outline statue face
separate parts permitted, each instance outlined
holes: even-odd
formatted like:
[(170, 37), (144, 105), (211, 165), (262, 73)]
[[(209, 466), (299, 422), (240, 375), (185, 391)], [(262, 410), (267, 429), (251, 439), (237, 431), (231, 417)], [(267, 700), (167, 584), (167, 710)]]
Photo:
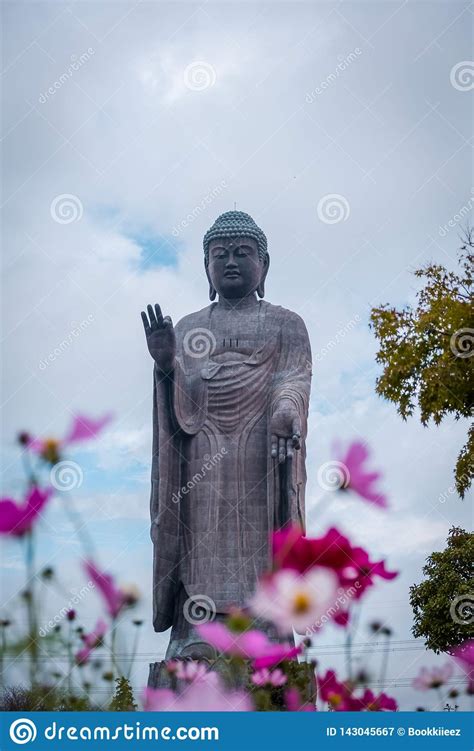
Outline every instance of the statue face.
[(268, 264), (259, 258), (257, 242), (252, 238), (244, 237), (240, 238), (217, 238), (212, 240), (209, 245), (209, 258), (207, 270), (210, 281), (219, 295), (227, 299), (241, 298), (253, 293), (261, 281)]

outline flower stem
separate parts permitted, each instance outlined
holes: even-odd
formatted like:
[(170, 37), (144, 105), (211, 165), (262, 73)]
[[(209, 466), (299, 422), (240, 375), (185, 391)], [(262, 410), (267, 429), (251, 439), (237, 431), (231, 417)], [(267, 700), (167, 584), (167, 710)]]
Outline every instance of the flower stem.
[(346, 629), (345, 652), (347, 676), (349, 681), (352, 681), (353, 677), (353, 659), (352, 648), (354, 639), (357, 634), (359, 620), (360, 620), (361, 611), (360, 607), (351, 606), (353, 607), (349, 607), (349, 622)]
[(28, 531), (25, 536), (26, 578), (27, 583), (26, 588), (26, 596), (29, 635), (28, 644), (28, 649), (30, 653), (30, 681), (32, 689), (35, 686), (38, 666), (38, 660), (37, 625), (35, 607), (34, 568), (34, 548), (33, 531)]
[(68, 692), (69, 698), (72, 694), (72, 671), (74, 666), (72, 648), (72, 625), (71, 621), (68, 621), (68, 639), (67, 643), (68, 663)]
[(34, 486), (38, 484), (37, 479), (32, 467), (30, 454), (27, 448), (21, 453), (23, 465), (29, 486)]
[(111, 672), (113, 675), (113, 679), (119, 676), (121, 672), (117, 664), (115, 652), (116, 648), (117, 622), (115, 617), (112, 622), (111, 637), (111, 646), (110, 650), (111, 658)]
[(65, 498), (63, 505), (65, 512), (69, 519), (84, 550), (86, 557), (93, 558), (95, 551), (93, 542), (87, 530), (87, 528), (75, 506), (74, 506), (71, 498), (70, 497), (66, 500)]

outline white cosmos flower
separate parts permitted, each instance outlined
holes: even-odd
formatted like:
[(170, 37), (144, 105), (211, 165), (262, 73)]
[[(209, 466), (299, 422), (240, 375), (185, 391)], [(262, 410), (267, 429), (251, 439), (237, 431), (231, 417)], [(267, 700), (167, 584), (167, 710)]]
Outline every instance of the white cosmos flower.
[(261, 581), (250, 603), (250, 608), (256, 616), (274, 623), (281, 634), (290, 634), (293, 628), (299, 633), (303, 633), (320, 621), (323, 616), (330, 617), (329, 611), (335, 606), (338, 593), (338, 580), (333, 571), (323, 568), (314, 568), (304, 575), (288, 569), (284, 569)]

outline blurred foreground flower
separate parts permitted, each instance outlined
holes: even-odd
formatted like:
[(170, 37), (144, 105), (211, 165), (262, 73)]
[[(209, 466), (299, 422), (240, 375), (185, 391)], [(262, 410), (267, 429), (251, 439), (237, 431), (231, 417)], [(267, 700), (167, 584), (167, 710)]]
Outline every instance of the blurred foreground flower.
[(354, 685), (347, 681), (342, 681), (338, 680), (333, 670), (328, 670), (325, 674), (320, 676), (318, 681), (319, 689), (319, 696), (323, 701), (328, 703), (332, 711), (397, 711), (398, 707), (395, 700), (384, 693), (377, 696), (369, 689), (366, 689), (362, 695), (358, 697), (354, 695)]
[[(61, 460), (61, 451), (69, 445), (82, 441), (96, 438), (109, 423), (112, 419), (112, 415), (108, 414), (96, 420), (83, 416), (76, 415), (68, 432), (62, 440), (50, 438), (42, 439), (29, 437), (29, 441), (26, 445), (33, 451), (38, 454), (47, 462), (54, 464)], [(25, 443), (24, 437), (28, 434), (20, 434), (20, 443)]]
[(442, 667), (437, 667), (429, 668), (423, 667), (416, 678), (412, 681), (413, 688), (420, 690), (438, 689), (446, 683), (453, 676), (453, 667), (451, 663), (447, 663)]
[(110, 574), (100, 571), (93, 561), (87, 561), (84, 566), (87, 573), (99, 590), (105, 602), (108, 613), (112, 618), (116, 618), (127, 602), (126, 595), (116, 586), (113, 578)]
[(307, 628), (312, 626), (336, 607), (336, 602), (338, 590), (338, 580), (336, 575), (328, 569), (320, 567), (312, 569), (305, 574), (299, 574), (292, 570), (286, 569), (281, 570), (270, 576), (261, 578), (254, 595), (249, 604), (251, 610), (256, 615), (275, 624), (282, 635), (291, 634), (293, 628), (299, 633), (304, 633)]
[(325, 674), (320, 676), (318, 682), (318, 693), (323, 702), (327, 702), (333, 711), (353, 711), (356, 709), (355, 704), (352, 698), (352, 690), (348, 683), (337, 680), (335, 671), (329, 670)]
[(0, 500), (0, 533), (15, 536), (21, 536), (27, 532), (31, 531), (33, 524), (52, 495), (54, 489), (50, 488), (42, 490), (37, 487), (33, 487), (28, 491), (23, 505), (19, 505), (14, 501), (8, 498), (4, 498)]
[(75, 654), (75, 658), (77, 665), (83, 665), (88, 661), (89, 657), (93, 650), (102, 644), (104, 636), (107, 630), (107, 625), (104, 620), (99, 619), (93, 631), (88, 634), (81, 635), (85, 646)]
[(383, 692), (377, 696), (369, 689), (366, 689), (358, 701), (360, 701), (361, 709), (367, 711), (398, 711), (398, 705), (395, 699), (389, 696)]
[(301, 701), (301, 697), (298, 689), (294, 688), (288, 688), (285, 693), (285, 697), (286, 707), (287, 711), (295, 712), (299, 711), (310, 712), (315, 712), (316, 708), (314, 704), (304, 703)]
[(452, 651), (453, 656), (462, 667), (468, 679), (468, 692), (474, 695), (474, 640), (468, 640)]
[(382, 476), (380, 472), (368, 472), (365, 466), (370, 454), (366, 445), (362, 442), (354, 441), (349, 447), (345, 455), (339, 458), (339, 463), (344, 469), (344, 484), (339, 488), (342, 490), (351, 489), (361, 497), (369, 502), (382, 508), (387, 508), (388, 504), (387, 497), (383, 494), (375, 487), (377, 482)]
[(298, 526), (294, 525), (273, 533), (273, 551), (274, 565), (276, 569), (291, 569), (303, 574), (316, 567), (322, 567), (332, 570), (336, 575), (340, 585), (344, 590), (347, 596), (356, 600), (360, 599), (366, 590), (374, 584), (375, 577), (391, 580), (397, 576), (399, 572), (389, 572), (385, 567), (385, 561), (371, 562), (367, 551), (360, 547), (354, 547), (349, 540), (335, 528), (330, 528), (324, 536), (312, 539), (305, 537)]
[(122, 595), (124, 607), (131, 608), (135, 606), (140, 599), (141, 594), (140, 591), (136, 585), (132, 583), (120, 586), (120, 591)]
[(143, 705), (145, 711), (252, 711), (253, 707), (249, 696), (243, 691), (232, 691), (227, 688), (216, 673), (210, 673), (205, 676), (188, 684), (181, 693), (176, 693), (168, 689), (161, 689), (145, 688), (143, 695)]
[(251, 680), (253, 684), (260, 687), (265, 686), (271, 686), (276, 687), (283, 686), (288, 680), (286, 675), (278, 668), (272, 671), (266, 668), (256, 671), (252, 676)]
[(302, 651), (302, 647), (294, 647), (288, 643), (281, 644), (273, 642), (262, 632), (256, 629), (250, 629), (239, 633), (233, 631), (221, 622), (211, 622), (196, 626), (197, 632), (219, 652), (235, 657), (254, 660), (254, 669), (259, 669), (272, 666), (284, 660), (291, 659)]
[(175, 674), (176, 678), (190, 682), (203, 678), (208, 672), (208, 668), (204, 663), (193, 660), (186, 661), (180, 660), (171, 661), (166, 664), (169, 671)]

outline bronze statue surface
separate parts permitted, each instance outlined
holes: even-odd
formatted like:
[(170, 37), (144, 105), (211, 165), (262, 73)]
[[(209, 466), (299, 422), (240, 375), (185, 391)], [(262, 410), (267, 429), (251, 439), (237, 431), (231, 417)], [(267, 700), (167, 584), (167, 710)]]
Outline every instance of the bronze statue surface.
[(205, 268), (209, 283), (210, 305), (181, 319), (175, 327), (157, 304), (142, 315), (149, 352), (154, 359), (153, 442), (151, 506), (151, 535), (154, 547), (153, 622), (156, 632), (172, 628), (167, 658), (199, 652), (194, 626), (202, 617), (223, 617), (233, 606), (242, 607), (253, 593), (258, 577), (270, 567), (270, 532), (292, 520), (304, 526), (305, 444), (311, 375), (311, 351), (305, 324), (296, 313), (263, 300), (269, 257), (265, 235), (248, 214), (232, 210), (219, 217), (204, 238)]

